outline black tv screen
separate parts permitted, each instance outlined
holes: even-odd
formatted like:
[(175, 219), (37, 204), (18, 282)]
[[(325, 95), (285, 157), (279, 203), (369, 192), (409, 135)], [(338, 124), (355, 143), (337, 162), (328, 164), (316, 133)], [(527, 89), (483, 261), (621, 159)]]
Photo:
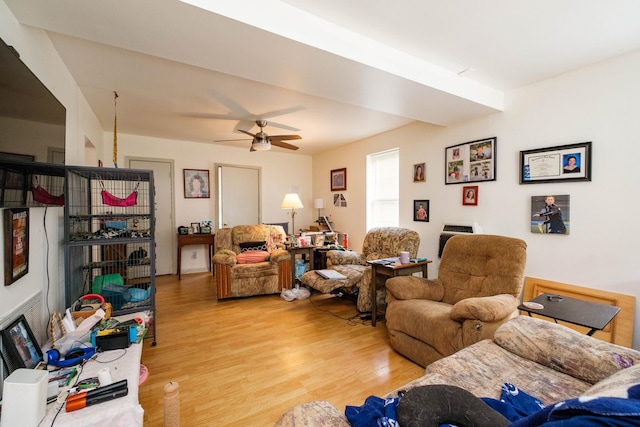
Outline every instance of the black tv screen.
[(34, 161), (44, 163), (64, 164), (66, 109), (20, 58), (18, 51), (0, 39), (0, 160)]

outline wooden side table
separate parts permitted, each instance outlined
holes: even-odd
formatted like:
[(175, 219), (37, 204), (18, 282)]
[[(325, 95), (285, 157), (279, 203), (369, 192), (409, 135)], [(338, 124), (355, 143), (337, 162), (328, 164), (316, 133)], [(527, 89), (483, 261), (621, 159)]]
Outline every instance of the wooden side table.
[(182, 247), (190, 245), (209, 245), (209, 271), (212, 271), (212, 258), (214, 249), (215, 239), (215, 234), (178, 234), (178, 238), (177, 251), (178, 249), (177, 266), (179, 281), (181, 278), (181, 257)]
[(292, 284), (295, 284), (296, 278), (296, 265), (295, 260), (297, 254), (300, 254), (305, 262), (309, 264), (309, 270), (314, 269), (314, 252), (317, 247), (310, 245), (308, 246), (297, 246), (295, 247), (287, 246), (287, 250), (291, 253), (291, 266)]
[(382, 260), (372, 260), (366, 262), (372, 266), (371, 295), (371, 306), (372, 326), (376, 327), (377, 315), (377, 304), (376, 291), (379, 281), (383, 287), (387, 279), (398, 276), (411, 275), (415, 273), (421, 272), (423, 278), (428, 278), (428, 264), (432, 262), (431, 260), (427, 260), (418, 262), (413, 262), (406, 264), (392, 263), (394, 264), (383, 264), (379, 262)]

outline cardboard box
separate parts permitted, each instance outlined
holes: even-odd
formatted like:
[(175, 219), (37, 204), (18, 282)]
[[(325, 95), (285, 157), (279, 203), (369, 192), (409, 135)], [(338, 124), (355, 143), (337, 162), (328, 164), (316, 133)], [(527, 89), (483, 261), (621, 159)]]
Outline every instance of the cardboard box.
[(107, 302), (101, 304), (93, 304), (94, 308), (93, 310), (89, 310), (75, 311), (72, 312), (72, 316), (77, 325), (78, 324), (88, 317), (92, 316), (96, 312), (98, 308), (102, 308), (105, 312), (105, 319), (109, 319), (112, 314), (112, 304)]

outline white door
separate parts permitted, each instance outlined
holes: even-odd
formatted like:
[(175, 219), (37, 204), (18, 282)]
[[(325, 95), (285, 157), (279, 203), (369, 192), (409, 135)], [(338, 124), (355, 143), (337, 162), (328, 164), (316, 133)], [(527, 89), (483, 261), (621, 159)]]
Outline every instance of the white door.
[(229, 165), (216, 165), (217, 175), (218, 197), (218, 228), (231, 227), (238, 225), (253, 224), (259, 224), (261, 220), (260, 209), (260, 168), (256, 167)]
[[(176, 237), (176, 228), (174, 224), (173, 205), (174, 196), (173, 163), (171, 160), (154, 159), (145, 159), (127, 158), (128, 162), (128, 167), (134, 169), (140, 169), (153, 170), (155, 189), (155, 210), (156, 220), (155, 237), (156, 259), (156, 275), (165, 275), (172, 274), (176, 271), (175, 262), (175, 255), (177, 244)], [(172, 189), (167, 192), (166, 189)]]

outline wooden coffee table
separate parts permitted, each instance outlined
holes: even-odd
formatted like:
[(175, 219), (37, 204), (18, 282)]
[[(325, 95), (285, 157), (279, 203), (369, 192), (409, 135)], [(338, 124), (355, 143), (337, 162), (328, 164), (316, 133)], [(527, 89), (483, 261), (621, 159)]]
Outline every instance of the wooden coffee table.
[(410, 275), (420, 272), (422, 272), (422, 278), (428, 278), (428, 274), (427, 270), (428, 264), (432, 262), (431, 260), (427, 260), (418, 262), (411, 262), (407, 264), (399, 264), (399, 262), (391, 264), (382, 264), (379, 259), (366, 262), (372, 266), (371, 295), (371, 306), (372, 326), (376, 327), (377, 315), (377, 304), (376, 291), (379, 282), (383, 286), (388, 278), (399, 276)]
[[(559, 295), (547, 293), (544, 293), (520, 305), (517, 309), (527, 312), (530, 317), (532, 313), (551, 318), (557, 323), (558, 320), (585, 327), (590, 328), (587, 335), (591, 336), (597, 331), (605, 328), (618, 313), (621, 307), (602, 304)], [(539, 304), (544, 308), (533, 308), (530, 303)]]

